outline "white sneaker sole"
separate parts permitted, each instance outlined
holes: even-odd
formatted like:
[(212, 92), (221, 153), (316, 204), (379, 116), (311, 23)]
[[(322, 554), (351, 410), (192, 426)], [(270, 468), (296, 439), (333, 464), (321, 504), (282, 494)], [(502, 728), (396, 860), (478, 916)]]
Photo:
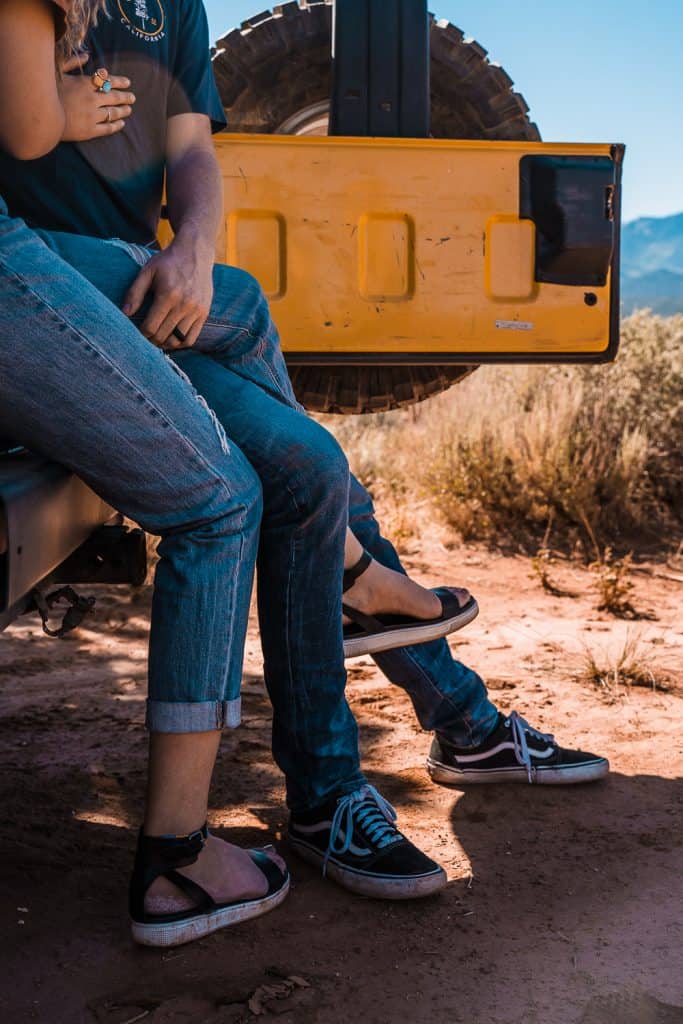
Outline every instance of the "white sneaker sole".
[(191, 942), (202, 938), (220, 929), (238, 924), (261, 916), (278, 907), (287, 896), (290, 888), (290, 880), (288, 876), (286, 882), (280, 890), (261, 900), (254, 900), (224, 908), (208, 914), (199, 914), (192, 918), (177, 922), (160, 924), (131, 922), (133, 940), (138, 944), (156, 947), (171, 947)]
[[(457, 787), (470, 784), (517, 783), (529, 784), (527, 770), (521, 766), (502, 769), (458, 769), (428, 758), (427, 763), (427, 770), (432, 780), (441, 785)], [(537, 767), (532, 778), (532, 784), (545, 785), (566, 785), (597, 781), (605, 777), (609, 771), (609, 763), (605, 758), (566, 768), (548, 767)]]
[(344, 655), (346, 659), (363, 655), (380, 653), (387, 650), (420, 644), (442, 638), (466, 626), (476, 618), (479, 612), (478, 603), (474, 601), (462, 613), (435, 623), (421, 623), (417, 622), (413, 625), (398, 627), (383, 633), (344, 640)]
[[(441, 891), (447, 885), (447, 875), (442, 868), (424, 875), (403, 877), (387, 876), (364, 872), (341, 864), (332, 857), (327, 862), (326, 876), (348, 890), (358, 895), (387, 900), (407, 900), (427, 897)], [(304, 860), (318, 867), (323, 864), (323, 857), (318, 849), (290, 835), (289, 843), (295, 852)]]

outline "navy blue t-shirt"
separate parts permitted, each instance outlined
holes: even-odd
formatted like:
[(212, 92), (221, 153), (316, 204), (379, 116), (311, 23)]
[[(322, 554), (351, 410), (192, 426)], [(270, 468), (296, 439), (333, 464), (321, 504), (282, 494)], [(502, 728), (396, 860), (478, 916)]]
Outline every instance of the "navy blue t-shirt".
[(124, 130), (112, 136), (81, 143), (62, 143), (49, 156), (30, 162), (17, 161), (0, 150), (0, 191), (12, 215), (23, 218), (30, 226), (103, 238), (117, 237), (144, 245), (152, 243), (156, 236), (163, 190), (167, 118), (184, 113), (208, 114), (215, 132), (226, 127), (223, 107), (217, 91), (210, 62), (208, 24), (202, 0), (108, 0), (109, 19), (103, 15), (85, 43), (91, 56), (84, 70), (88, 76), (104, 65), (113, 75), (128, 76), (137, 100)]

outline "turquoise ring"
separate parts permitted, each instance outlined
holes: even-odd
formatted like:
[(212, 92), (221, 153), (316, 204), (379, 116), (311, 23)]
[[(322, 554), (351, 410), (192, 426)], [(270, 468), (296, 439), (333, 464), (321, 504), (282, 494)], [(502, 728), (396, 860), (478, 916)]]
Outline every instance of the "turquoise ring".
[(95, 88), (98, 92), (111, 92), (111, 84), (109, 80), (109, 71), (105, 68), (100, 68), (91, 76), (91, 80)]

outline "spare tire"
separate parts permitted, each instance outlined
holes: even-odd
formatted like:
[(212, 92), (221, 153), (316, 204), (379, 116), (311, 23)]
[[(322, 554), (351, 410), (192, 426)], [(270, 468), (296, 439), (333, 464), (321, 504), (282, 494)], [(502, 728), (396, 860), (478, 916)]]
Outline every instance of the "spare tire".
[[(232, 132), (293, 134), (327, 134), (331, 80), (332, 0), (307, 2), (279, 5), (246, 21), (217, 42), (212, 64)], [(495, 139), (539, 141), (537, 126), (529, 120), (527, 105), (502, 68), (488, 61), (485, 50), (453, 25), (430, 15), (431, 77), (431, 134), (439, 138)], [(288, 368), (299, 399), (310, 410), (318, 412), (367, 413), (388, 410), (421, 401), (449, 387), (477, 368), (473, 366), (365, 366), (360, 367), (292, 366)]]

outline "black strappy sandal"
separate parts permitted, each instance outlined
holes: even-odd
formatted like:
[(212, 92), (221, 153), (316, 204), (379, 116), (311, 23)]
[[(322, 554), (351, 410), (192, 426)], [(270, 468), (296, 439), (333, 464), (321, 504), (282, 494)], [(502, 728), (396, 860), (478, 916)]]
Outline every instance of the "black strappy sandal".
[[(423, 643), (443, 637), (467, 625), (478, 615), (479, 609), (475, 598), (470, 598), (466, 605), (461, 607), (453, 590), (447, 587), (440, 587), (433, 590), (442, 602), (442, 614), (438, 618), (427, 620), (403, 617), (396, 615), (368, 615), (343, 603), (343, 612), (351, 620), (351, 624), (344, 627), (344, 654), (346, 658), (378, 653), (390, 649)], [(343, 593), (347, 592), (370, 565), (373, 559), (365, 550), (357, 564), (343, 573)]]
[[(260, 916), (277, 907), (285, 899), (290, 887), (289, 872), (284, 872), (262, 851), (249, 849), (248, 854), (267, 879), (269, 886), (266, 896), (224, 904), (216, 903), (201, 886), (179, 873), (177, 869), (195, 863), (208, 837), (208, 829), (205, 824), (202, 829), (187, 836), (155, 837), (146, 836), (140, 831), (134, 867), (130, 885), (130, 913), (134, 940), (143, 945), (158, 947), (176, 946), (201, 938), (217, 930)], [(169, 914), (151, 914), (145, 911), (145, 897), (152, 883), (159, 877), (167, 878), (195, 904), (191, 909)]]

